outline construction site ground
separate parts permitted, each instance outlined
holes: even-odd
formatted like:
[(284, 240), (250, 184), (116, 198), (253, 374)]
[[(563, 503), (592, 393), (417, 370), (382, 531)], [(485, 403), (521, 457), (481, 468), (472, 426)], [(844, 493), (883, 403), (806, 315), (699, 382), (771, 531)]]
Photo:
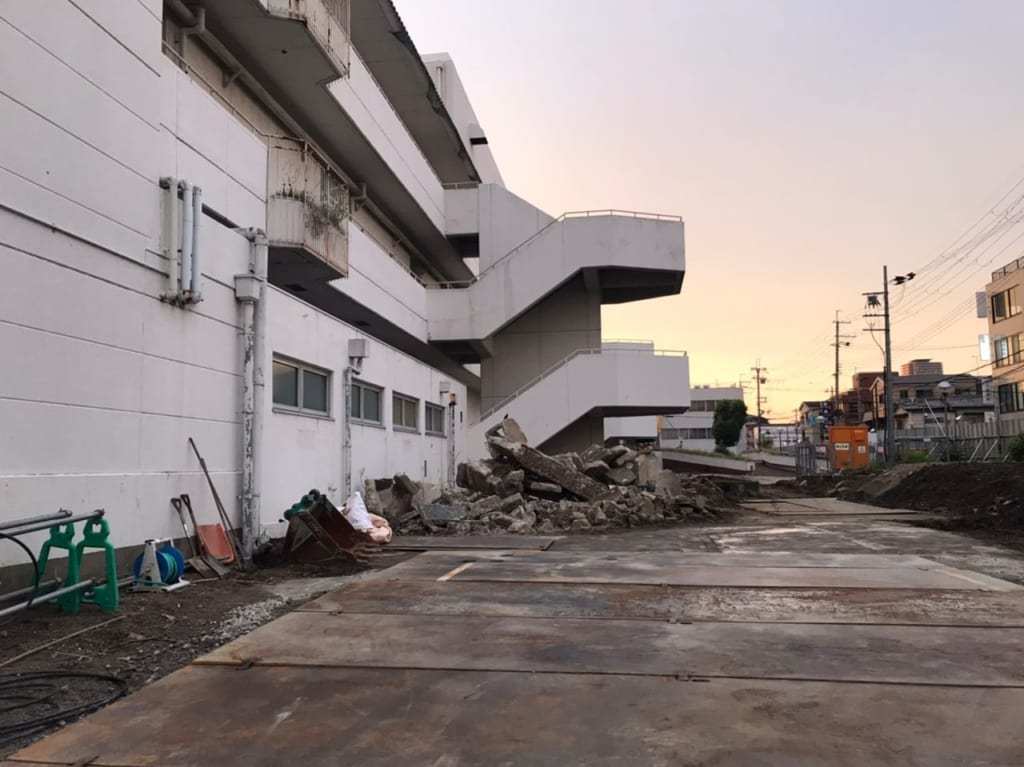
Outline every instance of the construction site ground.
[(558, 765), (1018, 765), (1024, 762), (1024, 655), (1024, 559), (1017, 551), (961, 534), (918, 526), (934, 512), (866, 506), (834, 498), (786, 497), (780, 488), (770, 498), (750, 500), (732, 521), (552, 538), (440, 538), (421, 542), (428, 550), (361, 576), (222, 646), (120, 701), (8, 757), (7, 765), (91, 765), (98, 767), (257, 765)]

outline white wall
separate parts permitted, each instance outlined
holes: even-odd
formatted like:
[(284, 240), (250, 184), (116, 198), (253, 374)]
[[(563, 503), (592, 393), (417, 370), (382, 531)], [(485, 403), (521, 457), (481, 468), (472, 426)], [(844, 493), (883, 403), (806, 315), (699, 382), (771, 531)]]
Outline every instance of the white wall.
[[(279, 411), (270, 413), (265, 427), (262, 502), (264, 524), (276, 523), (282, 512), (314, 486), (336, 501), (340, 501), (343, 478), (344, 405), (343, 375), (347, 362), (348, 339), (368, 336), (282, 291), (269, 290), (267, 354), (278, 354), (330, 371), (330, 418), (319, 418)], [(447, 439), (423, 434), (423, 403), (447, 404), (440, 391), (442, 380), (450, 380), (446, 375), (370, 337), (370, 352), (357, 379), (385, 388), (383, 397), (384, 425), (378, 426), (352, 424), (353, 453), (352, 476), (354, 489), (360, 489), (363, 478), (383, 478), (405, 471), (413, 480), (444, 481), (447, 470)], [(420, 433), (416, 434), (393, 429), (391, 396), (394, 391), (420, 400)], [(465, 460), (466, 434), (466, 388), (453, 380), (450, 388), (458, 397), (456, 440), (457, 460)], [(271, 407), (270, 375), (266, 400)]]
[(399, 178), (440, 231), (445, 231), (444, 192), (440, 181), (361, 58), (353, 48), (350, 55), (350, 75), (330, 83), (328, 89), (379, 153), (395, 175)]
[[(667, 437), (664, 432), (665, 429), (711, 429), (714, 419), (714, 410), (691, 410), (685, 413), (661, 416), (659, 427), (659, 445), (663, 447), (671, 447), (712, 452), (715, 447), (714, 439), (677, 438)], [(696, 386), (690, 392), (691, 405), (700, 402), (716, 402), (722, 400), (743, 400), (743, 390), (739, 387), (720, 387)], [(735, 453), (742, 452), (746, 446), (746, 429), (741, 429), (739, 442), (731, 451)]]
[(470, 155), (483, 183), (503, 185), (501, 174), (488, 144), (473, 144), (473, 138), (485, 138), (486, 134), (480, 125), (467, 93), (453, 61), (447, 53), (423, 55), (422, 59), (447, 110), (460, 135), (463, 143)]

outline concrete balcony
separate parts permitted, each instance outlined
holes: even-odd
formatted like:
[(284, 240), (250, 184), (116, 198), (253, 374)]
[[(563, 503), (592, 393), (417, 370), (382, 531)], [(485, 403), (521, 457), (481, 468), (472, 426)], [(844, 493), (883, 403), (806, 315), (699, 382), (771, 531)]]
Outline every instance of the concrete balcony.
[(467, 449), (472, 453), (484, 451), (485, 432), (507, 416), (519, 421), (532, 445), (543, 447), (581, 419), (654, 415), (685, 411), (690, 405), (689, 362), (686, 352), (633, 349), (598, 349), (578, 350), (485, 411), (469, 433)]
[(684, 225), (681, 218), (612, 210), (564, 214), (481, 272), (474, 281), (431, 286), (427, 296), (428, 331), (431, 343), (472, 342), (488, 338), (582, 271), (589, 291), (599, 292), (601, 303), (618, 303), (675, 294), (680, 291), (685, 270)]
[(269, 276), (272, 283), (293, 288), (308, 289), (310, 284), (348, 276), (348, 236), (349, 193), (341, 179), (304, 142), (285, 139), (273, 139), (269, 149), (268, 166), (267, 231), (269, 242)]

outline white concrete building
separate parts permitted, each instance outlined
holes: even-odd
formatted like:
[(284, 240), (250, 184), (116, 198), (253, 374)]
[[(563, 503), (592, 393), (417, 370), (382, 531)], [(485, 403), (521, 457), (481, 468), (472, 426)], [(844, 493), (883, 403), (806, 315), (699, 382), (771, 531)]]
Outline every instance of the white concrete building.
[[(658, 443), (660, 447), (677, 448), (710, 452), (714, 450), (715, 444), (712, 433), (715, 405), (721, 400), (744, 400), (744, 395), (742, 387), (716, 387), (703, 385), (694, 387), (690, 393), (691, 400), (689, 409), (684, 413), (659, 417)], [(741, 428), (739, 444), (729, 450), (735, 453), (742, 453), (746, 448), (746, 430)]]
[[(186, 491), (213, 522), (210, 496), (187, 438), (194, 437), (247, 544), (312, 486), (339, 501), (365, 479), (405, 472), (415, 479), (445, 482), (455, 462), (483, 450), (482, 432), (505, 414), (517, 417), (534, 443), (553, 450), (602, 441), (604, 416), (653, 415), (688, 405), (687, 358), (601, 349), (601, 305), (679, 292), (684, 274), (683, 222), (677, 217), (606, 211), (549, 215), (505, 189), (487, 140), (449, 56), (419, 56), (390, 0), (43, 0), (0, 4), (0, 350), (9, 367), (0, 387), (0, 519), (56, 510), (105, 508), (118, 547), (180, 532), (168, 499)], [(22, 560), (3, 548), (0, 566)]]

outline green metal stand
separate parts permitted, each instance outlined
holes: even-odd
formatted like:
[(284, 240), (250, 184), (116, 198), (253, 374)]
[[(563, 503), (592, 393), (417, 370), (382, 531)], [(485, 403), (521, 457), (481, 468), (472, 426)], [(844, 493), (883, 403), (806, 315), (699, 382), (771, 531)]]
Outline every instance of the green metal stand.
[(98, 549), (103, 549), (105, 557), (105, 570), (106, 582), (93, 588), (88, 594), (82, 597), (82, 601), (96, 605), (106, 612), (113, 612), (118, 609), (119, 597), (115, 552), (114, 546), (109, 540), (109, 526), (106, 519), (92, 519), (86, 523), (83, 533), (83, 540), (78, 543), (76, 551), (79, 569), (85, 548)]
[[(65, 523), (50, 528), (49, 536), (42, 546), (37, 560), (38, 566), (37, 577), (41, 580), (44, 576), (51, 550), (58, 549), (67, 551), (67, 574), (60, 583), (60, 587), (70, 586), (78, 583), (80, 579), (80, 558), (73, 541), (75, 534), (73, 523)], [(77, 591), (60, 596), (56, 600), (65, 614), (76, 615), (79, 610), (82, 597), (81, 592)]]

